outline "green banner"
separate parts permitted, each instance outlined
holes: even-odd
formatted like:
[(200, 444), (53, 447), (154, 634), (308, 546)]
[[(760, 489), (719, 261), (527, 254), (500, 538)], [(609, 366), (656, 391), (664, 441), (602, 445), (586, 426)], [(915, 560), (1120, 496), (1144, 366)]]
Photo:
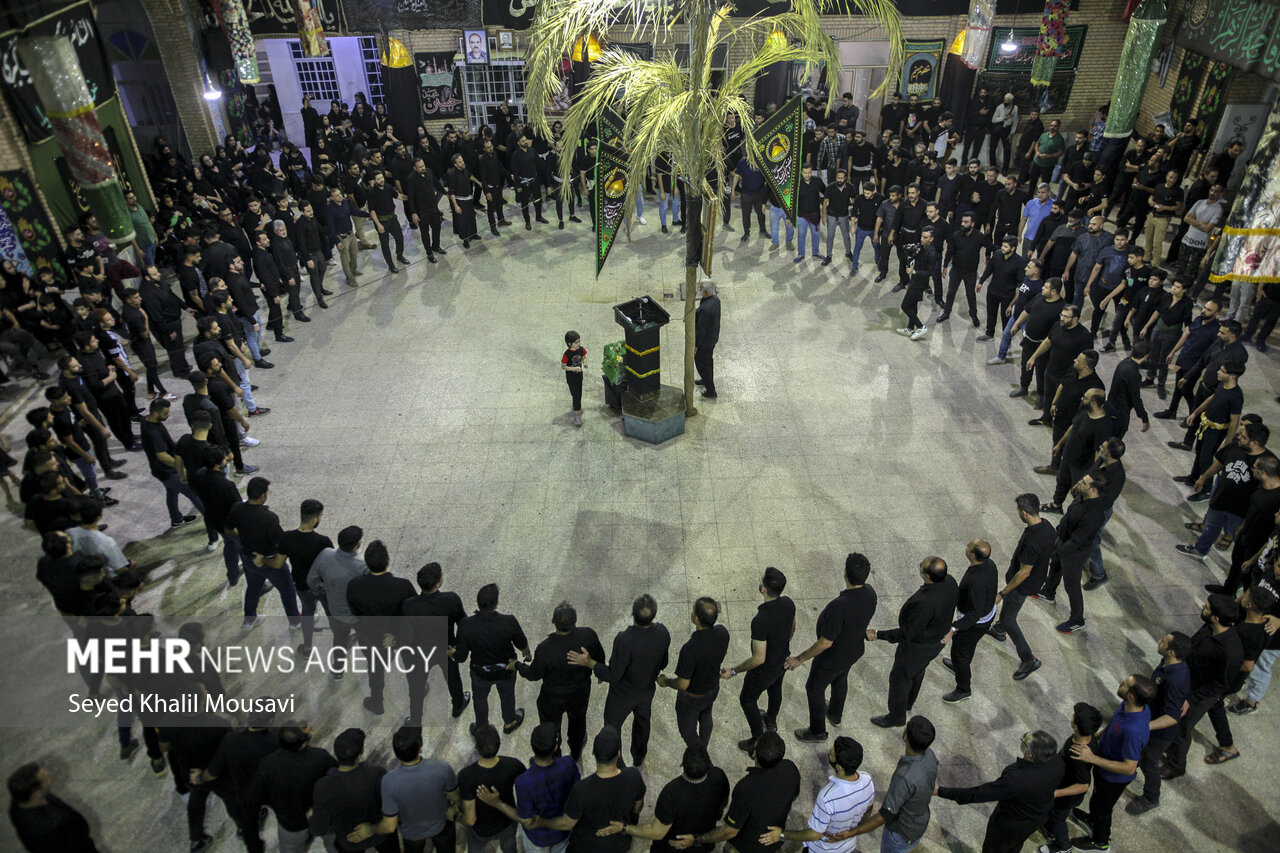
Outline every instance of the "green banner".
[(596, 276), (598, 276), (614, 243), (625, 212), (629, 179), (626, 155), (621, 151), (607, 144), (599, 144), (598, 148), (591, 202), (594, 213), (596, 248)]
[(620, 151), (627, 150), (624, 141), (624, 122), (621, 116), (612, 108), (606, 107), (597, 120), (597, 135), (601, 145), (609, 145)]
[(1223, 61), (1238, 69), (1275, 80), (1280, 80), (1280, 6), (1272, 0), (1190, 0), (1183, 11), (1182, 24), (1178, 36), (1178, 44), (1214, 59)]
[(930, 102), (935, 96), (941, 71), (940, 64), (946, 45), (945, 40), (916, 41), (906, 40), (904, 44), (905, 59), (899, 81), (899, 91), (902, 96), (917, 95), (922, 103)]
[(798, 95), (785, 104), (753, 132), (766, 181), (790, 220), (794, 221), (796, 216), (796, 197), (799, 179), (804, 114), (802, 97)]
[(1126, 138), (1132, 133), (1148, 80), (1156, 45), (1166, 20), (1167, 10), (1164, 0), (1143, 0), (1130, 18), (1125, 41), (1121, 52), (1104, 137), (1113, 139)]

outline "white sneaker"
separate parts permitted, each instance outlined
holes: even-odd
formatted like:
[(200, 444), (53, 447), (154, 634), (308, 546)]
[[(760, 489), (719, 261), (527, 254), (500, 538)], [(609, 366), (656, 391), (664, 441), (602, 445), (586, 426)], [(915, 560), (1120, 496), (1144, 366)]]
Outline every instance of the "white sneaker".
[(896, 330), (897, 333), (904, 336), (909, 336), (912, 334), (912, 330), (904, 327)]
[(1008, 359), (995, 356), (990, 359), (985, 363), (988, 365), (999, 365), (1003, 364), (1008, 363)]
[(260, 444), (260, 440), (247, 435), (241, 439), (241, 445), (247, 447), (255, 447)]
[(219, 540), (209, 543), (205, 546), (205, 550), (210, 553), (215, 552), (220, 547), (221, 540)]
[(916, 341), (923, 339), (927, 333), (927, 329), (924, 327), (920, 327), (910, 334), (911, 340)]
[(647, 225), (647, 221), (644, 216), (640, 216), (639, 218), (638, 216), (638, 222), (643, 225)]

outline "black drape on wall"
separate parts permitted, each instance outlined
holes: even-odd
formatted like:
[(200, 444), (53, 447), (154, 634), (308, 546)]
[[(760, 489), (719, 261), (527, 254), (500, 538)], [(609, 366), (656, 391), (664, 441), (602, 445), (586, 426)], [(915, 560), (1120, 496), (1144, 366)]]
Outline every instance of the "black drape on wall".
[(965, 113), (977, 71), (966, 66), (961, 57), (948, 52), (945, 56), (945, 69), (939, 94), (945, 110), (953, 112), (956, 118), (954, 126), (957, 131), (963, 128)]
[(790, 97), (793, 77), (792, 72), (793, 63), (786, 61), (773, 63), (766, 71), (757, 78), (753, 105), (755, 110), (764, 112), (769, 102), (780, 106)]
[(386, 65), (381, 65), (381, 70), (385, 95), (385, 102), (389, 120), (395, 130), (396, 137), (402, 140), (416, 139), (417, 127), (421, 122), (419, 94), (419, 78), (415, 75), (415, 68), (411, 65), (400, 68), (393, 68)]

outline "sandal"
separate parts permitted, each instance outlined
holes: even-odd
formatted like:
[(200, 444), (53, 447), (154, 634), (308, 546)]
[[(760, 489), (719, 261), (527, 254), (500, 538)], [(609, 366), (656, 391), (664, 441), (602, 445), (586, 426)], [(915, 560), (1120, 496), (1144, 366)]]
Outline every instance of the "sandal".
[(1234, 536), (1229, 534), (1224, 533), (1218, 540), (1215, 546), (1219, 551), (1226, 551), (1231, 547), (1234, 540)]
[(1232, 752), (1219, 747), (1214, 750), (1204, 758), (1205, 763), (1213, 765), (1219, 765), (1240, 757), (1240, 751)]
[(1056, 513), (1060, 514), (1064, 511), (1060, 504), (1052, 503), (1045, 503), (1040, 506), (1040, 512)]
[(1184, 527), (1189, 530), (1198, 533), (1204, 531), (1203, 523), (1199, 522), (1185, 522)]

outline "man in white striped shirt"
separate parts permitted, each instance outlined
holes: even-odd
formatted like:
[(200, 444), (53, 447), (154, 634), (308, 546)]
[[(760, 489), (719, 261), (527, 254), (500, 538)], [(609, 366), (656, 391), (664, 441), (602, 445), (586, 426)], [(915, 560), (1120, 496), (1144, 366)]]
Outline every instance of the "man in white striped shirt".
[(798, 830), (787, 830), (772, 826), (759, 839), (761, 844), (772, 845), (782, 839), (803, 842), (808, 853), (851, 853), (857, 849), (857, 836), (835, 841), (827, 840), (827, 836), (843, 832), (857, 826), (874, 801), (874, 784), (869, 774), (859, 770), (863, 757), (863, 748), (855, 739), (842, 736), (836, 738), (828, 754), (828, 760), (835, 772), (818, 794), (806, 828)]

